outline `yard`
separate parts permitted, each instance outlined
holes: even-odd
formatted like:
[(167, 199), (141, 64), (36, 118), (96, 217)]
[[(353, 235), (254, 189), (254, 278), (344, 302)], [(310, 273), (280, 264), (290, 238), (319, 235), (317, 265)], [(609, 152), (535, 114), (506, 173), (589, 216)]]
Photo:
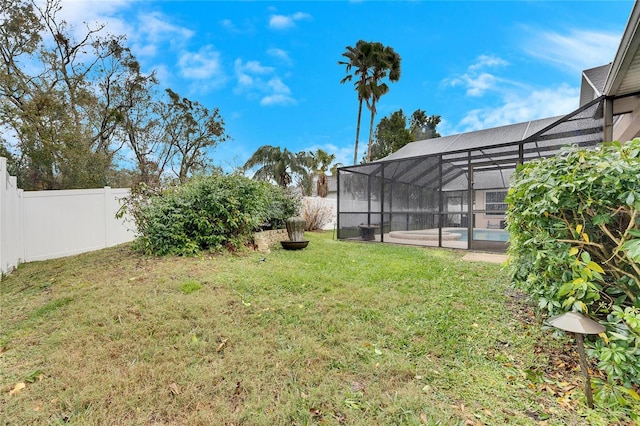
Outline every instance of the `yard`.
[(0, 282), (0, 423), (5, 424), (115, 424), (242, 425), (334, 424), (356, 425), (389, 424), (610, 424), (617, 416), (603, 408), (586, 409), (577, 358), (568, 339), (555, 340), (519, 294), (512, 290), (500, 265), (461, 261), (464, 252), (378, 244), (351, 243), (332, 240), (332, 233), (306, 233), (310, 247), (299, 252), (274, 248), (270, 254), (248, 253), (190, 258), (149, 257), (136, 254), (126, 245), (64, 259), (26, 264)]

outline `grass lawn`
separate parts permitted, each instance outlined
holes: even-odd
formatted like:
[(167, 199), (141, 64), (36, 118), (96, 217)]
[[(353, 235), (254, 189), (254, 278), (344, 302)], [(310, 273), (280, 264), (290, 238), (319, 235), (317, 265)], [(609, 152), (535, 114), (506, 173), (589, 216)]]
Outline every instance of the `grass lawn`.
[(343, 424), (347, 425), (440, 424), (607, 424), (616, 419), (603, 408), (586, 409), (576, 354), (566, 340), (554, 340), (510, 286), (500, 265), (461, 261), (464, 252), (334, 241), (331, 234), (306, 233), (311, 244), (303, 251), (286, 251), (275, 247), (269, 255), (257, 253), (189, 258), (153, 258), (136, 254), (126, 245), (64, 259), (26, 264), (0, 282), (0, 420), (1, 424), (236, 425)]

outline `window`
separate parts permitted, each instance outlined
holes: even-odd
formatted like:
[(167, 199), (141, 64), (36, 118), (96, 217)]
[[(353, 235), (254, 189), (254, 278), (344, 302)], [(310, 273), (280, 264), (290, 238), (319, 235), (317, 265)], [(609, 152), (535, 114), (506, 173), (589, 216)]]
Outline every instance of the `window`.
[(508, 206), (504, 201), (507, 195), (507, 191), (487, 191), (485, 194), (485, 205), (486, 215), (502, 216), (506, 210)]

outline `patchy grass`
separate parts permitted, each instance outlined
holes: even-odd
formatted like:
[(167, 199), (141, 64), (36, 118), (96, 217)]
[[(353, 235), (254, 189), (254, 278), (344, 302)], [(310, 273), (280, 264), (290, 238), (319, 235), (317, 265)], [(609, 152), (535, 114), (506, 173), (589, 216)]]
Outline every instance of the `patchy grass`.
[(387, 424), (605, 424), (623, 420), (620, 413), (586, 409), (574, 353), (565, 354), (566, 343), (551, 338), (516, 294), (511, 292), (499, 265), (462, 262), (462, 252), (372, 244), (358, 244), (334, 241), (328, 234), (305, 234), (311, 244), (303, 251), (287, 251), (276, 248), (268, 255), (258, 253), (196, 258), (156, 258), (137, 255), (126, 245), (69, 258), (23, 265), (0, 283), (0, 419), (7, 424), (216, 424), (225, 425), (337, 424), (356, 425)]
[(201, 289), (202, 287), (203, 286), (196, 281), (191, 280), (186, 282), (180, 286), (180, 290), (185, 294), (190, 294), (195, 292)]

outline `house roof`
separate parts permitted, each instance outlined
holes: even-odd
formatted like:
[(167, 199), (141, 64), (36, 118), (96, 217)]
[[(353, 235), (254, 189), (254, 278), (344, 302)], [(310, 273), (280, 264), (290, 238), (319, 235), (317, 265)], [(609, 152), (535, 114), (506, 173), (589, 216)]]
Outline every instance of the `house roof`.
[(599, 137), (594, 134), (602, 131), (603, 104), (601, 101), (604, 97), (614, 99), (612, 114), (626, 114), (640, 110), (640, 13), (640, 5), (636, 0), (613, 62), (583, 71), (579, 109), (566, 116), (553, 117), (431, 139), (412, 142), (388, 156), (373, 163), (419, 157), (519, 143), (533, 136), (537, 137), (538, 132), (548, 134), (542, 138), (562, 140), (568, 143), (579, 143), (584, 140), (584, 144), (593, 144)]
[(450, 152), (466, 150), (470, 149), (516, 142), (524, 140), (562, 118), (562, 117), (547, 118), (470, 132), (436, 138), (413, 142), (406, 145), (402, 148), (379, 161), (397, 160), (398, 159), (437, 154), (445, 152)]
[[(612, 63), (596, 67), (583, 71), (579, 107), (582, 107), (600, 97), (619, 98), (614, 104), (613, 114), (625, 114), (639, 109), (637, 97), (628, 95), (640, 95), (640, 3), (636, 0), (634, 4), (617, 52)], [(543, 119), (432, 139), (413, 142), (379, 161), (384, 161), (443, 153), (481, 147), (485, 147), (521, 141), (556, 122), (560, 123), (566, 118), (560, 117), (552, 117)]]
[(583, 71), (582, 76), (582, 80), (580, 96), (580, 107), (594, 99), (603, 95), (604, 89), (612, 63), (608, 64), (593, 68)]
[(640, 35), (638, 31), (640, 23), (640, 6), (637, 0), (635, 0), (633, 7), (619, 46), (603, 89), (603, 94), (610, 97), (618, 97), (638, 92), (640, 88)]

